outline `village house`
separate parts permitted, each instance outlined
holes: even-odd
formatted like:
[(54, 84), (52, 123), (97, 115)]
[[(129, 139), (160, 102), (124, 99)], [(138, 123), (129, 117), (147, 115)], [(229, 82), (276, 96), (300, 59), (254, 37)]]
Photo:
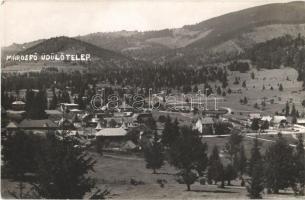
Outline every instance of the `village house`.
[(288, 125), (287, 118), (285, 116), (281, 116), (277, 115), (272, 117), (274, 118), (271, 120), (271, 124), (275, 127), (278, 128), (282, 128), (286, 127), (287, 123)]
[(18, 129), (18, 124), (12, 121), (8, 123), (6, 127), (6, 129), (10, 132)]
[(20, 111), (25, 110), (25, 106), (26, 104), (22, 101), (14, 101), (12, 104), (12, 109), (16, 111)]
[(300, 125), (305, 127), (305, 118), (298, 118), (297, 121), (297, 123), (295, 124)]
[(79, 105), (74, 103), (61, 103), (60, 106), (61, 110), (64, 111), (69, 110), (70, 111), (74, 109), (79, 109)]
[(119, 149), (123, 146), (127, 135), (127, 131), (122, 127), (117, 127), (119, 128), (105, 128), (95, 133), (97, 143), (100, 143), (103, 147), (104, 150), (110, 149), (114, 150), (115, 149)]
[(215, 134), (214, 126), (215, 122), (213, 118), (211, 117), (199, 117), (195, 123), (194, 127), (192, 128), (195, 130), (197, 130), (202, 134), (206, 133), (205, 132), (205, 130), (209, 130), (213, 133), (211, 134)]
[(48, 119), (37, 120), (27, 119), (23, 119), (19, 124), (15, 122), (9, 122), (7, 126), (6, 125), (6, 130), (9, 132), (13, 132), (19, 129), (25, 130), (26, 131), (30, 131), (34, 133), (35, 134), (40, 134), (45, 135), (46, 133), (55, 131), (59, 128), (58, 127), (55, 123)]
[(26, 130), (54, 130), (58, 129), (58, 126), (52, 121), (48, 119), (35, 120), (29, 119), (25, 119), (18, 124), (18, 128), (20, 128)]
[(262, 116), (261, 121), (268, 121), (270, 123), (272, 119), (272, 117), (270, 116)]
[(20, 121), (25, 118), (26, 113), (25, 108), (25, 103), (22, 101), (14, 101), (12, 104), (12, 109), (10, 110), (5, 110), (7, 111), (4, 110), (7, 117), (12, 120), (15, 121)]

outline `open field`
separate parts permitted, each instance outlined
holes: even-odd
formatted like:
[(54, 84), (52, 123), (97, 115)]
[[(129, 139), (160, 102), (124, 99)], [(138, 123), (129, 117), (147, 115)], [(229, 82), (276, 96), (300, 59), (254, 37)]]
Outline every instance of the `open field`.
[[(186, 191), (186, 186), (183, 184), (179, 184), (175, 181), (176, 175), (175, 177), (176, 170), (167, 164), (162, 169), (158, 170), (158, 174), (152, 174), (151, 170), (145, 168), (145, 163), (142, 159), (131, 157), (122, 157), (118, 156), (112, 157), (104, 156), (102, 157), (96, 153), (92, 156), (98, 160), (95, 168), (95, 172), (90, 175), (94, 176), (97, 180), (97, 184), (100, 189), (108, 188), (110, 191), (109, 199), (166, 199), (170, 198), (177, 199), (200, 199), (204, 198), (211, 199), (245, 199), (247, 194), (245, 187), (240, 187), (240, 181), (233, 181), (231, 186), (227, 186), (223, 189), (219, 188), (215, 185), (200, 185), (197, 181), (192, 187), (192, 191)], [(11, 190), (18, 184), (4, 179), (2, 182), (2, 197), (7, 198), (10, 196), (7, 190)], [(293, 198), (293, 195), (291, 191), (282, 191), (284, 194), (264, 196), (264, 198)], [(132, 178), (138, 181), (142, 181), (144, 184), (136, 185), (130, 184), (130, 179)], [(162, 188), (157, 182), (158, 179), (163, 179), (168, 182)]]
[[(253, 108), (254, 104), (257, 103), (261, 108), (261, 103), (265, 97), (266, 105), (265, 110), (261, 110), (263, 114), (273, 114), (276, 112), (280, 112), (284, 108), (287, 101), (295, 104), (297, 110), (301, 111), (300, 113), (305, 110), (301, 106), (301, 102), (305, 97), (305, 91), (302, 91), (302, 83), (297, 81), (296, 80), (298, 75), (296, 70), (291, 68), (284, 68), (280, 69), (273, 69), (269, 70), (263, 69), (259, 71), (255, 70), (251, 70), (255, 73), (255, 79), (250, 79), (250, 73), (246, 73), (232, 72), (229, 85), (233, 89), (237, 87), (242, 89), (242, 94), (232, 94), (227, 96), (226, 99), (225, 105), (232, 108), (238, 112), (239, 110), (260, 111), (260, 110)], [(240, 77), (241, 81), (239, 86), (233, 85), (234, 77)], [(239, 100), (243, 98), (247, 97), (248, 101), (248, 105), (240, 105)], [(241, 84), (243, 80), (247, 80), (246, 81), (247, 88), (241, 88)], [(278, 84), (282, 84), (284, 89), (281, 93), (278, 88)], [(272, 105), (269, 101), (273, 98), (274, 102)], [(265, 86), (265, 90), (262, 90), (264, 84)], [(275, 89), (271, 90), (271, 85)]]
[[(192, 187), (192, 191), (188, 192), (184, 184), (177, 184), (176, 177), (177, 170), (173, 167), (166, 163), (161, 169), (157, 170), (158, 174), (152, 174), (152, 170), (146, 169), (144, 160), (141, 156), (121, 154), (106, 153), (102, 156), (99, 154), (93, 152), (89, 154), (98, 161), (95, 166), (95, 171), (89, 174), (97, 180), (97, 186), (100, 188), (108, 188), (110, 191), (109, 199), (159, 199), (163, 198), (184, 199), (200, 199), (204, 198), (211, 199), (245, 199), (247, 194), (245, 187), (240, 187), (240, 181), (238, 180), (232, 182), (232, 186), (228, 186), (224, 189), (219, 188), (215, 185), (201, 185), (197, 181)], [(203, 138), (203, 141), (207, 143), (209, 147), (208, 152), (210, 154), (214, 145), (217, 145), (220, 149), (222, 157), (225, 156), (223, 150), (224, 146), (228, 139), (228, 137), (215, 137), (211, 138)], [(7, 191), (15, 188), (17, 183), (4, 179), (2, 182), (2, 195), (4, 198), (10, 196)], [(264, 198), (270, 199), (277, 198), (283, 199), (294, 198), (293, 194), (291, 190), (287, 190), (277, 195), (270, 195), (264, 194)], [(245, 147), (246, 155), (249, 159), (249, 157), (253, 142), (253, 138), (248, 137), (244, 137), (243, 143)], [(261, 151), (264, 152), (271, 143), (263, 140), (260, 140)], [(164, 187), (159, 186), (157, 179), (166, 180)], [(134, 185), (130, 183), (131, 179), (142, 182), (142, 184)], [(268, 135), (268, 139), (275, 140), (277, 136), (269, 137)]]
[[(228, 94), (226, 89), (226, 96), (217, 99), (217, 108), (224, 107), (232, 109), (234, 118), (241, 119), (248, 119), (248, 113), (260, 113), (263, 115), (274, 115), (276, 112), (281, 113), (285, 106), (286, 102), (290, 102), (290, 109), (293, 103), (300, 114), (305, 113), (305, 108), (302, 107), (301, 103), (305, 98), (305, 91), (302, 90), (302, 82), (296, 81), (298, 74), (295, 69), (286, 67), (287, 68), (275, 69), (262, 69), (258, 71), (253, 69), (246, 73), (242, 73), (235, 71), (233, 72), (229, 71), (228, 86), (232, 91), (232, 93)], [(177, 118), (182, 124), (188, 125), (192, 119), (192, 114), (190, 113), (162, 111), (158, 111), (152, 112), (156, 120), (161, 115), (168, 115), (173, 118)], [(210, 97), (208, 101), (208, 109), (214, 109), (214, 97)], [(208, 84), (212, 86), (214, 94), (216, 91), (215, 87), (221, 86), (221, 82), (212, 82)], [(247, 104), (241, 104), (239, 101), (245, 97), (249, 100)], [(239, 77), (241, 82), (237, 85), (233, 84), (235, 77)], [(250, 75), (253, 70), (256, 78), (251, 79)], [(246, 88), (242, 88), (242, 82), (246, 79)], [(204, 91), (204, 84), (197, 86), (202, 91)], [(284, 89), (280, 92), (278, 84), (282, 84)], [(265, 99), (266, 106), (262, 108), (261, 104)], [(259, 108), (254, 108), (254, 103), (258, 104)], [(205, 103), (205, 97), (203, 97), (202, 102)], [(262, 89), (264, 84), (265, 90)], [(273, 86), (273, 90), (269, 89)], [(240, 89), (240, 93), (236, 92)]]
[[(287, 101), (290, 103), (290, 107), (294, 102), (296, 108), (300, 114), (305, 111), (301, 104), (305, 97), (305, 91), (302, 90), (302, 82), (296, 81), (298, 74), (296, 70), (292, 68), (286, 67), (285, 68), (275, 69), (262, 69), (258, 71), (255, 68), (246, 73), (241, 73), (237, 71), (228, 71), (228, 86), (232, 91), (231, 95), (227, 93), (223, 100), (217, 100), (217, 107), (228, 107), (232, 109), (236, 118), (245, 118), (249, 113), (258, 112), (265, 115), (271, 115), (277, 112), (281, 112), (284, 108)], [(221, 82), (211, 83), (210, 84), (213, 88), (215, 94), (216, 91), (215, 86), (221, 86)], [(249, 102), (245, 105), (240, 103), (240, 99), (244, 99), (246, 96)], [(214, 99), (208, 102), (208, 108), (214, 108)], [(233, 84), (235, 77), (240, 78), (239, 84), (237, 85)], [(261, 103), (265, 98), (266, 106), (263, 110), (261, 104)], [(242, 88), (242, 82), (246, 79), (246, 88)], [(280, 92), (278, 84), (282, 84), (284, 89)], [(204, 85), (202, 84), (197, 87), (203, 91), (204, 91)], [(251, 80), (251, 72), (254, 72), (255, 78)], [(256, 102), (260, 108), (258, 109), (253, 107)], [(264, 84), (265, 90), (262, 89)], [(241, 89), (240, 93), (236, 92)], [(273, 86), (273, 90), (269, 89)]]

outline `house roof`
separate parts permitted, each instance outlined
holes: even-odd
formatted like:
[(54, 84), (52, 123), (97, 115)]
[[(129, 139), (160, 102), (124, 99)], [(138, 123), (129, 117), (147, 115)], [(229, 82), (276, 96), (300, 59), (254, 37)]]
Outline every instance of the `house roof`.
[(24, 105), (26, 104), (22, 101), (15, 101), (11, 104), (16, 105)]
[(20, 122), (19, 127), (22, 128), (47, 128), (47, 127), (51, 128), (55, 128), (58, 126), (55, 123), (48, 119), (37, 120), (25, 119), (24, 120)]
[(7, 114), (18, 115), (20, 115), (25, 113), (27, 112), (23, 110), (19, 111), (11, 110), (7, 110)]
[(127, 131), (121, 127), (117, 128), (106, 128), (101, 130), (97, 132), (96, 131), (96, 136), (112, 137), (113, 137), (117, 136), (115, 137), (125, 136), (127, 135)]
[(82, 110), (78, 109), (71, 109), (70, 112), (82, 112)]
[(99, 130), (103, 129), (102, 128), (101, 124), (99, 123), (101, 122), (98, 122), (96, 128), (94, 129)]
[(58, 110), (45, 110), (46, 114), (49, 115), (62, 115), (62, 112)]
[(70, 106), (78, 106), (80, 104), (70, 103), (61, 103), (61, 105)]
[(136, 148), (137, 146), (130, 140), (129, 140), (123, 145), (122, 149), (131, 150)]

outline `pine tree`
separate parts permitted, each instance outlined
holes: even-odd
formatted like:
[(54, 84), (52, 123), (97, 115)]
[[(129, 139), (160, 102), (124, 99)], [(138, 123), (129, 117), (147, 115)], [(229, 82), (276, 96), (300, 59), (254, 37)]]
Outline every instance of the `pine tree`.
[(291, 120), (292, 124), (296, 124), (297, 122), (297, 111), (295, 107), (295, 103), (294, 105), (293, 103), (291, 111), (292, 121)]
[(164, 146), (168, 147), (172, 146), (171, 145), (176, 139), (179, 135), (179, 124), (177, 118), (173, 123), (169, 116), (167, 116), (164, 127), (162, 134), (161, 140)]
[(258, 138), (255, 138), (254, 141), (253, 148), (252, 146), (251, 153), (251, 157), (249, 163), (248, 173), (251, 177), (252, 171), (252, 169), (256, 162), (257, 163), (262, 161), (262, 157), (260, 151)]
[(221, 95), (221, 91), (222, 92), (220, 87), (218, 85), (217, 90), (217, 94), (220, 95)]
[(25, 103), (26, 103), (25, 108), (26, 112), (28, 113), (32, 111), (34, 104), (35, 93), (30, 89), (28, 89), (26, 90)]
[(255, 73), (253, 72), (251, 72), (251, 79), (255, 79)]
[(179, 135), (170, 147), (169, 153), (170, 157), (170, 163), (178, 169), (180, 170), (179, 174), (180, 174), (184, 182), (187, 186), (188, 192), (191, 188), (189, 187), (197, 180), (197, 176), (196, 171), (199, 170), (204, 171), (206, 164), (202, 164), (202, 160), (206, 160), (206, 155), (207, 145), (203, 144), (196, 131), (194, 131), (188, 127), (182, 127)]
[(245, 79), (242, 83), (242, 87), (246, 88), (246, 81)]
[(70, 96), (68, 92), (69, 91), (64, 90), (62, 94), (62, 98), (61, 101), (62, 99), (61, 103), (71, 103)]
[(46, 92), (42, 90), (39, 90), (39, 91), (33, 98), (31, 94), (29, 94), (29, 99), (31, 99), (32, 100), (28, 100), (29, 104), (28, 113), (27, 113), (29, 118), (34, 119), (41, 119), (46, 118), (46, 115), (45, 110), (47, 105)]
[(267, 188), (271, 190), (275, 193), (278, 193), (280, 189), (284, 189), (290, 186), (294, 183), (295, 179), (294, 172), (294, 166), (293, 153), (292, 149), (284, 138), (280, 135), (276, 142), (271, 145), (267, 150), (265, 156), (265, 160), (266, 166), (265, 175)]
[(261, 126), (261, 129), (264, 130), (269, 128), (269, 123), (266, 119), (265, 122), (264, 120)]
[(290, 114), (291, 116), (295, 116), (296, 114), (296, 110), (294, 102), (292, 105), (291, 113)]
[(2, 105), (4, 109), (6, 109), (10, 108), (9, 96), (7, 92), (4, 91), (4, 88), (2, 88), (1, 95), (2, 93), (1, 100), (1, 107)]
[(304, 196), (305, 192), (305, 155), (303, 135), (301, 134), (300, 134), (296, 137), (298, 137), (298, 142), (296, 146), (296, 150), (294, 155), (295, 165), (296, 180), (293, 186), (293, 189), (296, 195), (299, 195)]
[(305, 101), (304, 99), (301, 103), (301, 104), (305, 109)]
[(234, 85), (238, 85), (239, 83), (239, 81), (237, 77), (235, 77), (235, 79), (233, 83)]
[(263, 191), (264, 187), (263, 182), (264, 184), (263, 168), (262, 155), (261, 157), (258, 140), (257, 137), (254, 141), (254, 143), (253, 147), (251, 151), (251, 156), (249, 170), (250, 179), (247, 186), (248, 196), (253, 199), (260, 199), (261, 197), (261, 192)]
[(77, 98), (77, 104), (78, 104), (80, 109), (83, 110), (87, 107), (86, 106), (85, 103), (83, 99), (83, 95), (81, 94), (79, 94)]
[(228, 82), (227, 75), (228, 77), (227, 72), (225, 69), (223, 74), (222, 81), (222, 88), (226, 88), (228, 86)]
[(283, 91), (283, 87), (281, 83), (279, 86), (279, 91)]
[(105, 191), (103, 192), (96, 188), (95, 181), (87, 174), (94, 169), (93, 168), (96, 161), (91, 158), (84, 150), (76, 139), (62, 135), (59, 137), (55, 135), (48, 135), (47, 142), (43, 147), (40, 156), (37, 160), (38, 160), (37, 180), (33, 184), (35, 192), (42, 198), (61, 199), (80, 199), (84, 197), (85, 193), (90, 192), (95, 192), (91, 189), (97, 189), (93, 196), (102, 198)]
[(227, 93), (230, 94), (232, 93), (232, 90), (229, 88), (228, 87)]
[(243, 103), (246, 104), (248, 103), (248, 101), (247, 97), (244, 97)]
[(252, 120), (251, 129), (256, 131), (259, 130), (259, 119), (254, 119)]
[(2, 141), (2, 153), (3, 157), (2, 159), (5, 171), (3, 170), (10, 178), (14, 178), (18, 180), (23, 180), (25, 173), (35, 173), (37, 170), (37, 162), (36, 157), (39, 152), (41, 148), (40, 145), (43, 145), (43, 140), (38, 136), (31, 133), (26, 133), (22, 130), (18, 130), (15, 134), (11, 134), (7, 135), (6, 139)]
[(220, 159), (219, 154), (218, 147), (216, 146), (214, 146), (212, 153), (209, 158), (208, 172), (208, 176), (209, 182), (215, 181), (214, 182), (216, 185), (218, 181), (222, 181), (222, 185), (224, 185), (224, 171), (223, 166)]
[(237, 172), (235, 168), (234, 168), (232, 164), (228, 164), (225, 168), (225, 180), (227, 181), (227, 185), (231, 185), (231, 180), (233, 180), (237, 178)]
[(230, 136), (227, 143), (225, 145), (225, 149), (226, 151), (230, 156), (231, 161), (233, 161), (233, 160), (237, 155), (237, 154), (240, 150), (240, 146), (243, 139), (242, 135), (238, 134), (240, 133), (234, 132), (230, 135)]
[(49, 109), (52, 110), (56, 109), (57, 107), (58, 101), (57, 96), (54, 89), (53, 90), (53, 95), (50, 105)]
[(146, 163), (146, 168), (151, 169), (152, 169), (154, 174), (156, 173), (156, 169), (160, 169), (163, 166), (164, 162), (164, 156), (162, 143), (160, 142), (156, 132), (155, 131), (154, 137), (152, 143), (148, 143), (150, 144), (148, 146), (144, 148), (144, 156)]
[(196, 84), (193, 89), (193, 92), (196, 93), (198, 92), (198, 86)]
[(244, 145), (241, 145), (239, 151), (237, 158), (237, 162), (236, 167), (238, 171), (239, 172), (241, 177), (242, 177), (246, 170), (247, 164), (247, 159), (245, 154)]
[(289, 116), (290, 112), (290, 109), (289, 104), (290, 103), (286, 102), (285, 109), (285, 115), (286, 117)]

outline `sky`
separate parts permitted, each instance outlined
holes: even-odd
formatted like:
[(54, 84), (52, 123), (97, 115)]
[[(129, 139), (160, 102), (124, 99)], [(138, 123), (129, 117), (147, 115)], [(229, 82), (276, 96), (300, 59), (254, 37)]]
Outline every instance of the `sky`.
[(40, 39), (45, 39), (63, 35), (72, 37), (97, 32), (109, 32), (125, 30), (136, 30), (140, 31), (157, 30), (168, 28), (179, 28), (185, 25), (197, 23), (207, 19), (231, 12), (241, 10), (247, 8), (270, 3), (277, 3), (290, 2), (285, 0), (213, 0), (191, 0), (187, 1), (181, 0), (107, 0), (26, 0), (21, 1), (15, 0), (5, 0), (0, 7), (1, 46), (7, 46), (13, 43), (22, 43)]

